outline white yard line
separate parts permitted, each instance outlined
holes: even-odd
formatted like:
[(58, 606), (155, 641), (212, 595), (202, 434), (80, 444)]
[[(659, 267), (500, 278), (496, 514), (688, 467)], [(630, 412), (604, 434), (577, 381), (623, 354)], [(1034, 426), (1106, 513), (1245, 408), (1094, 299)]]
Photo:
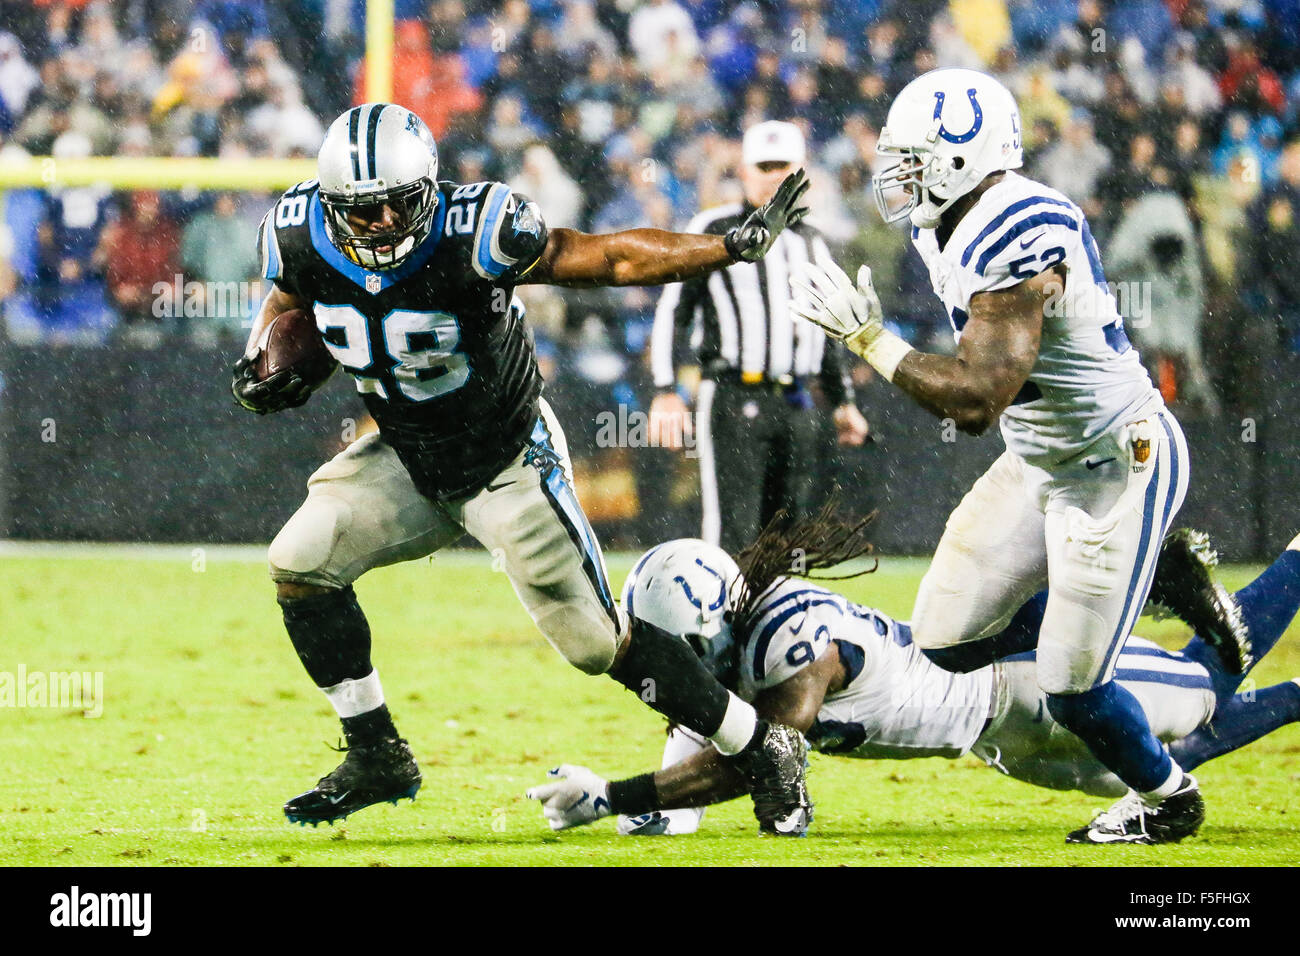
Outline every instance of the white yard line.
[(266, 547), (257, 545), (177, 544), (70, 542), (39, 542), (0, 540), (0, 559), (7, 558), (105, 559), (126, 558), (149, 560), (193, 560), (196, 549), (201, 549), (206, 559), (222, 561), (253, 562), (266, 562)]
[[(252, 544), (161, 544), (147, 543), (19, 541), (0, 539), (0, 559), (127, 559), (189, 562), (197, 557), (196, 550), (201, 550), (204, 560), (266, 564), (266, 545)], [(433, 563), (454, 566), (491, 566), (492, 556), (480, 548), (446, 549), (434, 556)], [(882, 570), (921, 573), (929, 564), (929, 557), (899, 557), (879, 556)], [(640, 554), (636, 552), (606, 551), (606, 562), (615, 568), (628, 568)]]
[[(255, 563), (265, 563), (267, 546), (252, 544), (173, 544), (93, 542), (21, 541), (0, 539), (0, 559), (11, 558), (103, 559), (124, 558), (147, 560), (193, 560), (197, 549), (209, 560)], [(492, 555), (479, 548), (445, 549), (433, 557), (433, 562), (463, 565), (492, 565)], [(607, 559), (619, 563), (630, 563), (637, 555), (632, 552), (611, 552)]]

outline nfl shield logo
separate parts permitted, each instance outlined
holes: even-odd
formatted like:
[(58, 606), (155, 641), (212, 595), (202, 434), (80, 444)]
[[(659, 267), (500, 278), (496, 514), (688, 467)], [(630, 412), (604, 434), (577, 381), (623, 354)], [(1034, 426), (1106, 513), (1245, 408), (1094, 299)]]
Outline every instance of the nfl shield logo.
[(373, 274), (367, 274), (365, 278), (365, 285), (367, 293), (376, 294), (381, 290), (381, 280), (380, 276)]

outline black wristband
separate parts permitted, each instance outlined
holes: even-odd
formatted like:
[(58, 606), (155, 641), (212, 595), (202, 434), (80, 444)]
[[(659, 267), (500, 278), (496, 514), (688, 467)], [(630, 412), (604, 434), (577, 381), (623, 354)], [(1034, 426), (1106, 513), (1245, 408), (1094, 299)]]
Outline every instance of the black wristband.
[(611, 813), (631, 816), (661, 809), (655, 784), (653, 773), (647, 773), (631, 778), (612, 782), (607, 786)]
[(737, 262), (742, 261), (742, 257), (736, 243), (736, 235), (741, 227), (737, 226), (729, 230), (724, 236), (724, 243), (726, 250), (733, 260)]

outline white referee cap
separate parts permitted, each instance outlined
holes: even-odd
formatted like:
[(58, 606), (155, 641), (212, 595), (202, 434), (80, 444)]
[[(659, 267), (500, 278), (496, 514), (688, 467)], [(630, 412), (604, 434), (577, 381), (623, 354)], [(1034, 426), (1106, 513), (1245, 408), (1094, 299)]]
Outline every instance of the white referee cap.
[(767, 121), (749, 128), (744, 135), (742, 145), (742, 160), (745, 165), (754, 165), (764, 162), (783, 162), (798, 166), (803, 164), (806, 158), (806, 147), (804, 137), (799, 127), (791, 123), (778, 121)]

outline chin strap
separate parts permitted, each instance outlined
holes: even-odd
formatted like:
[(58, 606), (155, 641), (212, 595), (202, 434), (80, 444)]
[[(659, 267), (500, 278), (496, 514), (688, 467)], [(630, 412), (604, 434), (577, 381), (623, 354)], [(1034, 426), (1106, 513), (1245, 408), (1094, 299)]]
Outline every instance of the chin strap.
[(938, 227), (943, 213), (960, 197), (955, 197), (936, 203), (931, 197), (930, 190), (924, 190), (924, 197), (912, 210), (909, 217), (911, 224), (919, 229), (933, 229)]
[(932, 203), (926, 202), (914, 207), (909, 216), (910, 224), (919, 229), (935, 229), (939, 224), (941, 215), (935, 208)]

